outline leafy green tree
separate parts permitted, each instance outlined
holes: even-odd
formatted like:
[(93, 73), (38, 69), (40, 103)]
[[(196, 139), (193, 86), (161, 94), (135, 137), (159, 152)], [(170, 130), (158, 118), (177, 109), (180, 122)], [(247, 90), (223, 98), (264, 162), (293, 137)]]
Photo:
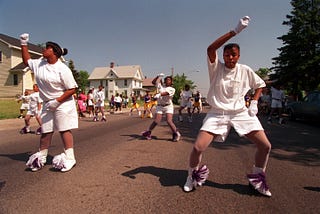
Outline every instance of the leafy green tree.
[(68, 66), (72, 72), (74, 78), (78, 85), (79, 87), (79, 74), (78, 72), (75, 68), (73, 60), (69, 60), (68, 62)]
[(89, 82), (88, 77), (89, 79), (89, 73), (86, 71), (80, 70), (79, 73), (79, 78), (78, 87), (83, 91), (87, 90), (85, 89), (89, 87)]
[(186, 77), (184, 73), (181, 75), (178, 74), (174, 76), (173, 81), (173, 87), (174, 87), (176, 91), (174, 96), (173, 98), (173, 102), (174, 104), (178, 104), (179, 102), (180, 94), (181, 90), (183, 90), (185, 85), (187, 84), (191, 86), (190, 87), (191, 90), (195, 88), (197, 86), (195, 86), (193, 81), (187, 79), (187, 75)]
[(258, 72), (257, 70), (256, 72), (258, 76), (264, 80), (267, 80), (269, 77), (270, 72), (271, 74), (271, 70), (267, 68), (259, 68)]
[(290, 28), (287, 34), (277, 38), (283, 41), (283, 46), (277, 50), (281, 51), (278, 57), (273, 58), (274, 62), (273, 63), (275, 66), (271, 69), (276, 72), (269, 76), (273, 79), (277, 79), (282, 85), (286, 87), (288, 91), (295, 95), (300, 94), (301, 90), (309, 91), (319, 88), (320, 80), (320, 0), (292, 0), (290, 4), (294, 7), (290, 15), (285, 16), (288, 20), (283, 22), (283, 25), (288, 25)]

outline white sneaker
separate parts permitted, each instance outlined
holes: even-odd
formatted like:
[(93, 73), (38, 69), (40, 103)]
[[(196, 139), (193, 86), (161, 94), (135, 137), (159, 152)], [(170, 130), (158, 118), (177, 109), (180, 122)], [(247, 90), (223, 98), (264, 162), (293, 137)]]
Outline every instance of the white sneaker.
[(249, 185), (259, 192), (261, 194), (268, 197), (271, 197), (272, 195), (266, 182), (266, 177), (264, 172), (260, 172), (262, 173), (252, 174), (248, 174), (247, 176), (249, 183)]
[(62, 172), (66, 172), (70, 170), (75, 166), (76, 162), (74, 155), (74, 153), (73, 148), (68, 148), (70, 149), (65, 150), (65, 152), (55, 156), (53, 159), (53, 167), (56, 169), (61, 171)]
[(185, 192), (189, 192), (193, 190), (195, 186), (196, 183), (194, 182), (191, 175), (190, 174), (187, 178), (186, 182), (183, 188)]
[(61, 172), (66, 172), (72, 169), (76, 164), (76, 160), (74, 159), (66, 159), (64, 165), (64, 166), (61, 170)]

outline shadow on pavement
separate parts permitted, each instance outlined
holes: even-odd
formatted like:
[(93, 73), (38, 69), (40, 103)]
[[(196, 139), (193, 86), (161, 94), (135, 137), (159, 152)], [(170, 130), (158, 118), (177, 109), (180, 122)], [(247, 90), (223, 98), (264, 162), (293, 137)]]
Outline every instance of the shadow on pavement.
[[(185, 170), (177, 170), (161, 168), (153, 166), (144, 166), (131, 170), (130, 170), (121, 174), (122, 175), (128, 177), (132, 179), (136, 179), (136, 175), (140, 173), (150, 174), (154, 176), (158, 177), (161, 185), (166, 187), (169, 186), (178, 186), (182, 189), (186, 179), (187, 175), (187, 171)], [(239, 184), (221, 184), (207, 180), (204, 185), (204, 186), (208, 186), (213, 187), (218, 189), (231, 190), (238, 193), (243, 195), (260, 196), (260, 194), (259, 194), (247, 185)]]
[[(24, 162), (28, 162), (26, 161), (28, 160), (30, 155), (31, 155), (31, 152), (24, 152), (26, 153), (10, 154), (0, 154), (0, 157), (5, 157), (9, 158), (13, 160)], [(52, 162), (53, 156), (49, 155), (47, 157), (47, 163), (45, 164), (52, 164)]]
[(320, 187), (304, 187), (304, 189), (312, 191), (320, 192)]

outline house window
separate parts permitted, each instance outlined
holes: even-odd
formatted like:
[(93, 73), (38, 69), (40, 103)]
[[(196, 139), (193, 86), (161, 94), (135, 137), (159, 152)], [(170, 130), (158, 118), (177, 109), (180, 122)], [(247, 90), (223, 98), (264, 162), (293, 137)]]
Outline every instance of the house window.
[(124, 86), (127, 86), (127, 80), (125, 78), (124, 82)]
[(0, 51), (0, 64), (2, 61), (2, 51)]
[(13, 74), (13, 85), (18, 85), (18, 75), (17, 74)]

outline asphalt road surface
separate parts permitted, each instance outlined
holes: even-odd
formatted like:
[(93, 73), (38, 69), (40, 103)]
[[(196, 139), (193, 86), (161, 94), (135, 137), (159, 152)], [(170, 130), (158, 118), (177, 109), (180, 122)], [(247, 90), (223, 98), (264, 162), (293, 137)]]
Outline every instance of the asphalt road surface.
[(307, 213), (320, 213), (320, 127), (314, 124), (288, 121), (285, 125), (267, 124), (265, 118), (260, 119), (273, 146), (267, 170), (267, 180), (273, 196), (269, 198), (261, 196), (249, 188), (246, 175), (252, 168), (255, 148), (246, 138), (240, 138), (233, 130), (225, 143), (213, 143), (204, 154), (203, 161), (210, 170), (209, 178), (204, 186), (188, 193), (183, 192), (182, 188), (186, 179), (189, 154), (205, 114), (195, 115), (192, 125), (186, 120), (180, 124), (175, 116), (175, 122), (182, 134), (181, 142), (170, 142), (171, 134), (167, 125), (164, 121), (154, 130), (152, 140), (145, 140), (140, 135), (151, 123), (151, 119), (142, 119), (135, 115), (130, 117), (126, 114), (107, 115), (107, 122), (92, 122), (89, 118), (81, 119), (79, 129), (73, 131), (75, 140), (75, 151), (77, 164), (70, 172), (62, 173), (52, 169), (52, 157), (64, 151), (58, 132), (54, 136), (46, 166), (38, 172), (32, 172), (26, 169), (25, 163), (29, 156), (37, 150), (40, 137), (34, 134), (19, 135), (19, 130), (23, 124), (23, 120), (0, 121), (0, 214), (23, 213), (133, 213)]

